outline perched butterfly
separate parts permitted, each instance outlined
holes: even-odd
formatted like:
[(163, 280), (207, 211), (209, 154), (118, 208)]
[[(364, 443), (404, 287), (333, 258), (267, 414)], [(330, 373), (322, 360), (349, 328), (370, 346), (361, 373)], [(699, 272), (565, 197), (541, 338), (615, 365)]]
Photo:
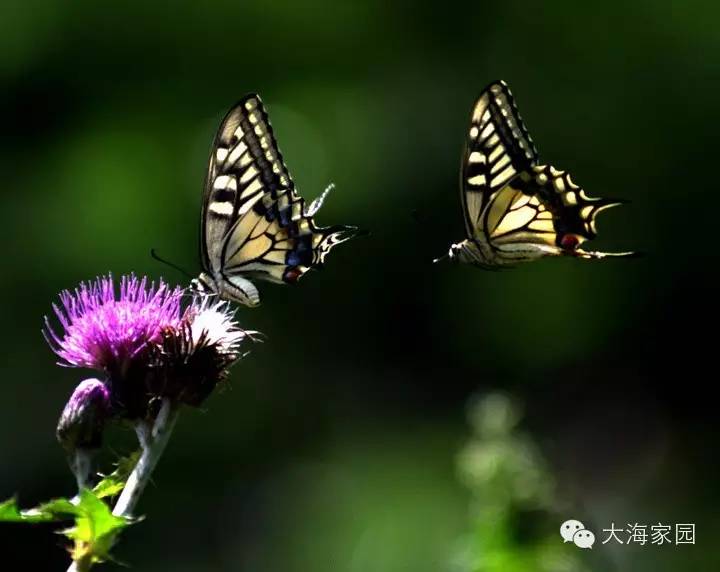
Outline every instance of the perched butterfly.
[(353, 237), (358, 229), (348, 226), (317, 227), (312, 219), (333, 186), (329, 187), (307, 207), (303, 198), (299, 196), (278, 148), (267, 114), (258, 95), (249, 94), (233, 107), (224, 118), (214, 141), (204, 190), (200, 241), (203, 272), (192, 283), (198, 291), (217, 294), (222, 298), (253, 306), (259, 305), (259, 292), (251, 280), (258, 279), (279, 283), (295, 283), (311, 268), (319, 268), (333, 247)]
[(597, 259), (612, 256), (631, 256), (632, 252), (612, 253), (582, 250), (579, 245), (596, 236), (595, 218), (602, 210), (619, 205), (623, 202), (588, 197), (583, 190), (572, 182), (569, 174), (538, 162), (538, 153), (522, 120), (508, 86), (501, 80), (490, 85), (483, 91), (474, 107), (462, 161), (461, 180), (461, 197), (467, 239), (450, 247), (449, 258), (488, 269), (506, 266), (547, 256), (570, 256), (589, 259)]

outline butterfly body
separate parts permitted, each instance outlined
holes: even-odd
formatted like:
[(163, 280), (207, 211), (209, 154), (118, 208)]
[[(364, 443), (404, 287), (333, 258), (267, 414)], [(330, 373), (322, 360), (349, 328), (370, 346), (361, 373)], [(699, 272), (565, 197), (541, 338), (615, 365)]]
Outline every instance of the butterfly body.
[(224, 300), (239, 301), (249, 306), (257, 306), (260, 302), (259, 292), (257, 288), (251, 281), (246, 279), (241, 276), (226, 276), (218, 281), (213, 275), (206, 272), (201, 272), (198, 277), (192, 280), (191, 285), (194, 291), (207, 295), (216, 295)]
[(331, 186), (308, 207), (298, 194), (280, 153), (268, 118), (259, 96), (251, 93), (230, 110), (222, 122), (214, 143), (207, 174), (203, 202), (201, 233), (201, 254), (203, 273), (192, 282), (196, 289), (250, 306), (257, 306), (260, 301), (258, 289), (251, 281), (256, 279), (279, 283), (295, 283), (311, 268), (321, 267), (328, 252), (336, 245), (356, 235), (356, 228), (348, 226), (316, 227), (312, 217), (321, 205)]
[(622, 202), (588, 197), (582, 188), (575, 184), (567, 173), (548, 165), (539, 164), (537, 151), (519, 114), (510, 90), (504, 82), (495, 82), (483, 91), (474, 108), (465, 148), (461, 172), (461, 194), (467, 238), (462, 242), (452, 245), (448, 255), (450, 259), (469, 263), (488, 269), (505, 267), (549, 256), (568, 256), (597, 259), (612, 256), (626, 256), (633, 253), (610, 253), (587, 251), (580, 248), (582, 243), (596, 236), (595, 218), (598, 213)]

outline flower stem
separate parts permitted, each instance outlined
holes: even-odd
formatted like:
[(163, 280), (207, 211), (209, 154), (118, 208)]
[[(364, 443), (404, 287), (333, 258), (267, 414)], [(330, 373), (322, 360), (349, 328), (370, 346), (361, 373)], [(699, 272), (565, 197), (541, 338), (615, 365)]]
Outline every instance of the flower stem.
[(92, 473), (92, 464), (93, 466), (92, 452), (83, 448), (77, 448), (70, 458), (69, 464), (76, 478), (79, 496), (84, 487), (85, 488), (91, 487), (90, 480)]
[[(136, 465), (128, 478), (124, 488), (113, 509), (113, 516), (131, 517), (137, 503), (151, 477), (152, 473), (168, 442), (178, 416), (178, 408), (168, 399), (164, 397), (160, 410), (152, 427), (148, 430), (147, 425), (138, 426), (138, 434), (142, 447), (142, 453)], [(87, 572), (92, 565), (88, 558), (81, 561), (74, 561), (66, 572)]]
[(151, 476), (151, 475), (169, 440), (177, 418), (177, 410), (168, 398), (164, 398), (160, 410), (149, 434), (146, 438), (141, 456), (130, 475), (122, 492), (113, 510), (115, 516), (130, 517)]

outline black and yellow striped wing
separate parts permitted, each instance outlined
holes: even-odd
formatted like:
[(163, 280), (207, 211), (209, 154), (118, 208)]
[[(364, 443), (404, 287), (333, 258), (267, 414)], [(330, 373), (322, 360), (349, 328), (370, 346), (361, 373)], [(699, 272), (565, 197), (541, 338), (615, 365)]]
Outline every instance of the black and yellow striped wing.
[(528, 170), (537, 163), (538, 155), (530, 136), (519, 114), (511, 92), (505, 82), (496, 82), (487, 87), (482, 93), (474, 107), (463, 156), (461, 175), (461, 195), (467, 233), (471, 237), (483, 223), (481, 218), (489, 202), (518, 174)]
[(619, 201), (587, 197), (583, 189), (573, 182), (569, 174), (546, 165), (541, 165), (521, 173), (493, 197), (484, 216), (483, 230), (494, 247), (516, 243), (545, 245), (562, 249), (561, 253), (572, 254), (582, 257), (583, 252), (577, 248), (583, 242), (597, 237), (596, 216), (604, 209), (623, 204)]
[(322, 203), (326, 192), (307, 209), (303, 198), (299, 196), (280, 152), (266, 112), (258, 95), (250, 94), (231, 109), (222, 122), (214, 143), (207, 176), (203, 204), (201, 238), (201, 255), (205, 272), (213, 278), (220, 295), (250, 305), (256, 305), (260, 300), (249, 279), (260, 279), (276, 282), (294, 283), (310, 269), (321, 266), (330, 250), (336, 245), (352, 237), (357, 229), (348, 226), (316, 227), (312, 216)]
[(521, 117), (508, 85), (499, 80), (485, 89), (474, 106), (462, 160), (461, 177), (461, 195), (467, 243), (455, 246), (463, 251), (461, 258), (485, 267), (500, 266), (550, 255), (570, 255), (587, 258), (602, 258), (610, 253), (586, 252), (578, 248), (581, 243), (596, 236), (595, 218), (599, 212), (621, 202), (588, 197), (581, 188), (574, 184), (569, 175), (550, 166), (539, 164), (537, 150)]

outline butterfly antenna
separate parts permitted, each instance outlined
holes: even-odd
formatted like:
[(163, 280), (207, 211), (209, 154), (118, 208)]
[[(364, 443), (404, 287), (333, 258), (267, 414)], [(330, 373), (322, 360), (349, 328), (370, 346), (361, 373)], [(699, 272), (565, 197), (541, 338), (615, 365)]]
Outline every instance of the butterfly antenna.
[(156, 260), (180, 272), (188, 278), (192, 279), (195, 277), (184, 269), (177, 265), (159, 256), (155, 250), (156, 249), (151, 249), (151, 256)]

